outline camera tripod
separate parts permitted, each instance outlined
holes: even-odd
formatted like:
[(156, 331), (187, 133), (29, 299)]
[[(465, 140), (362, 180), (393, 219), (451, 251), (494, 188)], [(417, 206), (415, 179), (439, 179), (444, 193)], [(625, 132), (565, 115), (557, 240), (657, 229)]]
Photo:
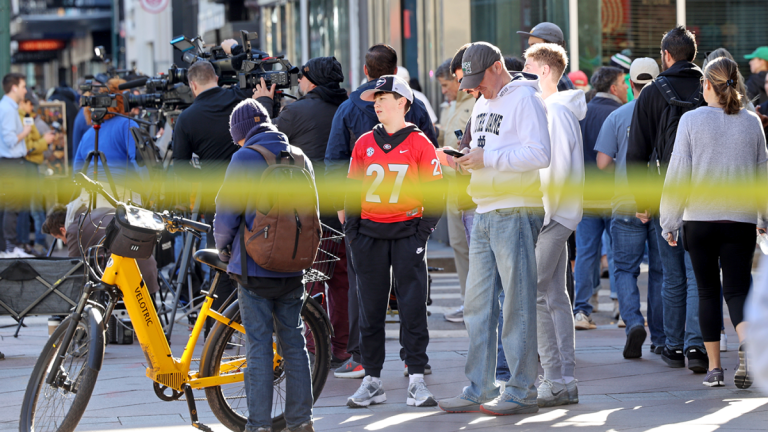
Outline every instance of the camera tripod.
[[(106, 108), (91, 108), (91, 117), (95, 134), (94, 145), (94, 149), (87, 154), (85, 160), (82, 170), (83, 174), (87, 174), (89, 167), (93, 161), (93, 181), (98, 181), (98, 164), (100, 160), (103, 167), (111, 190), (114, 196), (118, 196), (117, 189), (107, 163), (105, 154), (99, 150), (99, 134), (101, 126), (108, 111)], [(90, 201), (90, 209), (96, 209), (96, 194), (91, 194)]]

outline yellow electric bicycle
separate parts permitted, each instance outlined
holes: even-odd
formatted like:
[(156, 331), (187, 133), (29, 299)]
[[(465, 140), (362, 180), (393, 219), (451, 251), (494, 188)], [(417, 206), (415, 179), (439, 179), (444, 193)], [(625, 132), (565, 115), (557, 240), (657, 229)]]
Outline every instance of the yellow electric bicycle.
[[(100, 278), (86, 260), (86, 270), (94, 281), (86, 284), (76, 307), (49, 338), (34, 368), (23, 400), (20, 422), (20, 432), (45, 431), (67, 432), (74, 431), (84, 412), (93, 391), (104, 356), (106, 322), (118, 300), (122, 298), (147, 363), (146, 376), (152, 380), (156, 395), (165, 402), (186, 398), (193, 427), (207, 431), (212, 430), (199, 422), (193, 390), (203, 389), (212, 412), (222, 424), (234, 431), (244, 431), (247, 418), (247, 405), (242, 373), (246, 368), (245, 331), (242, 325), (237, 300), (233, 300), (220, 311), (210, 309), (218, 283), (226, 271), (226, 265), (220, 261), (215, 250), (199, 250), (194, 258), (212, 267), (214, 275), (188, 342), (180, 358), (173, 356), (152, 300), (134, 258), (117, 255), (115, 250), (124, 250), (123, 256), (138, 253), (146, 246), (140, 237), (144, 234), (159, 235), (163, 230), (201, 233), (210, 231), (211, 226), (165, 213), (160, 214), (114, 200), (101, 186), (79, 173), (76, 182), (92, 194), (101, 193), (116, 209), (116, 215), (107, 230), (106, 238), (112, 237), (112, 254)], [(314, 400), (319, 398), (329, 371), (331, 354), (331, 325), (323, 307), (321, 295), (306, 298), (302, 313), (307, 338), (314, 341), (310, 351), (313, 392)], [(284, 413), (286, 378), (279, 340), (274, 337), (273, 429), (281, 430), (285, 426)], [(193, 358), (194, 349), (207, 318), (212, 318), (217, 322), (206, 341), (199, 360)], [(94, 300), (94, 294), (106, 292), (109, 299), (105, 305)], [(191, 370), (192, 362), (199, 362), (198, 370)], [(313, 270), (305, 278), (313, 278)]]

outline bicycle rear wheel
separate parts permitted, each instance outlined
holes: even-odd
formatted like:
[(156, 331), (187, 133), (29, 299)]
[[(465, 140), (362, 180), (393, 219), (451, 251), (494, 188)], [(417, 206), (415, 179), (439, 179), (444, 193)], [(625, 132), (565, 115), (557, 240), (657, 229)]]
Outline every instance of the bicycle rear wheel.
[(89, 366), (98, 363), (103, 359), (104, 341), (104, 332), (90, 330), (98, 326), (90, 325), (89, 321), (95, 318), (89, 312), (86, 318), (80, 320), (61, 364), (63, 371), (56, 387), (50, 385), (45, 382), (63, 343), (65, 335), (72, 317), (67, 317), (54, 332), (47, 342), (34, 368), (24, 396), (21, 413), (19, 430), (23, 432), (67, 432), (74, 431), (86, 408), (93, 391), (99, 371)]
[[(305, 336), (310, 333), (315, 339), (315, 360), (311, 365), (312, 385), (314, 402), (318, 399), (327, 378), (330, 366), (331, 352), (330, 330), (320, 305), (313, 298), (308, 298), (301, 315), (305, 325)], [(217, 324), (211, 334), (204, 350), (201, 368), (201, 377), (220, 376), (221, 363), (242, 362), (242, 366), (246, 366), (246, 352), (245, 335), (228, 326)], [(205, 388), (206, 397), (213, 413), (222, 424), (234, 431), (243, 431), (247, 422), (248, 410), (244, 382), (237, 383)], [(286, 374), (279, 366), (274, 372), (272, 413), (273, 419), (273, 430), (282, 430), (285, 426), (284, 412), (285, 406)], [(241, 325), (238, 302), (233, 302), (222, 315)], [(241, 367), (225, 373), (233, 373), (242, 372)]]

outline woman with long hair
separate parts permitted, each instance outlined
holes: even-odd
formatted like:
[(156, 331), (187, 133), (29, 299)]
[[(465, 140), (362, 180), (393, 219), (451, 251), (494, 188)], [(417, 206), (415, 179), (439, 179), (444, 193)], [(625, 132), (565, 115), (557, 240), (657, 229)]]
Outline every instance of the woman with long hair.
[(672, 246), (677, 246), (679, 238), (690, 255), (699, 290), (699, 317), (702, 334), (709, 361), (708, 373), (703, 383), (708, 386), (723, 386), (725, 373), (721, 367), (719, 345), (721, 325), (720, 285), (722, 269), (722, 289), (732, 321), (739, 338), (739, 364), (734, 380), (737, 387), (748, 388), (752, 381), (748, 371), (744, 341), (747, 323), (743, 320), (744, 306), (750, 287), (750, 279), (757, 229), (765, 232), (768, 201), (768, 153), (761, 123), (756, 114), (745, 109), (742, 100), (743, 96), (738, 90), (738, 65), (732, 60), (722, 56), (707, 63), (703, 78), (703, 95), (708, 105), (686, 113), (681, 117), (663, 191), (660, 211), (663, 236)]

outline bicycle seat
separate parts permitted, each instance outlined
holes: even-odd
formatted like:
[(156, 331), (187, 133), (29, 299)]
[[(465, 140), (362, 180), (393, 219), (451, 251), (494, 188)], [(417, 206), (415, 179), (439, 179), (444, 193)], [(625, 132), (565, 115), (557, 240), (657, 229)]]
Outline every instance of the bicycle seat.
[(226, 272), (227, 270), (227, 264), (220, 260), (217, 249), (202, 249), (194, 252), (194, 259), (197, 261), (207, 265), (221, 271)]

